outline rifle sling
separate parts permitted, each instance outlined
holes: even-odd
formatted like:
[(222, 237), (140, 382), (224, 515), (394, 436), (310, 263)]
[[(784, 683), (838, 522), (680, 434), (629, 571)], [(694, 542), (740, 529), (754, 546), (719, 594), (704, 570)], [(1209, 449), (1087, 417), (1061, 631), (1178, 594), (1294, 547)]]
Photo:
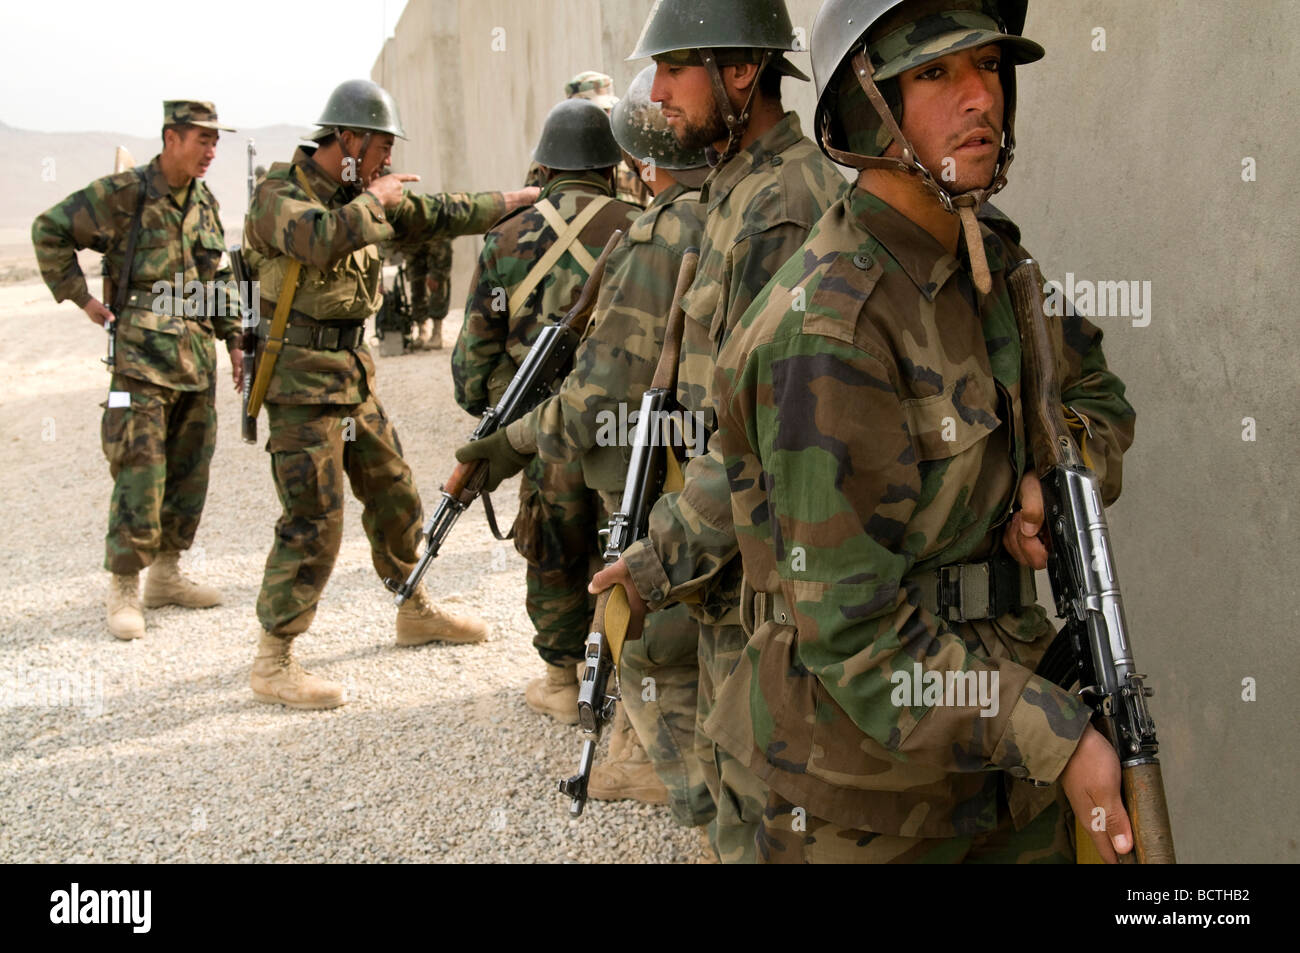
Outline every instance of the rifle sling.
[(141, 182), (135, 210), (128, 235), (121, 274), (114, 290), (114, 299), (112, 310), (115, 318), (120, 316), (126, 305), (134, 268), (135, 251), (142, 225), (142, 213), (148, 190), (148, 184), (144, 170), (136, 170)]
[(480, 495), (483, 502), (484, 511), (491, 531), (496, 539), (502, 541), (513, 539), (515, 535), (515, 531), (513, 525), (508, 534), (503, 535), (500, 530), (496, 519), (494, 507), (491, 500), (490, 494), (483, 491)]
[(570, 252), (587, 275), (595, 268), (595, 261), (578, 240), (582, 231), (590, 222), (612, 199), (607, 196), (597, 196), (570, 222), (566, 223), (549, 200), (543, 199), (534, 206), (557, 234), (557, 240), (535, 264), (509, 299), (508, 308), (511, 315), (518, 314), (526, 300), (551, 271), (566, 252)]
[[(297, 259), (292, 259), (287, 269), (262, 355), (258, 363), (256, 378), (250, 392), (246, 414), (251, 417), (256, 417), (260, 410), (269, 386), (279, 354), (283, 347), (285, 330), (296, 292), (302, 263)], [(294, 166), (293, 170), (302, 188), (313, 203), (320, 203), (299, 166)]]

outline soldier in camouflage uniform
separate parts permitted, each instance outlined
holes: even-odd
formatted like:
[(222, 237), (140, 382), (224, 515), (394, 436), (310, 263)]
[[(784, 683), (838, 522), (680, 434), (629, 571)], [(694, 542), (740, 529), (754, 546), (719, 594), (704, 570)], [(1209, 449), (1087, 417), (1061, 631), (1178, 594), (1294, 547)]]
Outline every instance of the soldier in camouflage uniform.
[(442, 337), (442, 323), (448, 313), (453, 255), (452, 242), (448, 239), (438, 239), (412, 249), (407, 255), (407, 274), (410, 285), (412, 317), (418, 331), (412, 338), (412, 348), (418, 350), (441, 350), (443, 346)]
[[(403, 135), (395, 104), (385, 90), (367, 81), (354, 79), (335, 89), (320, 119), (315, 148), (299, 148), (291, 163), (274, 163), (254, 195), (245, 226), (246, 241), (264, 257), (259, 270), (263, 330), (282, 295), (293, 295), (290, 319), (266, 397), (272, 473), (283, 508), (257, 602), (261, 631), (251, 682), (257, 700), (303, 708), (329, 708), (344, 703), (343, 687), (303, 672), (290, 655), (290, 642), (309, 627), (341, 542), (344, 475), (365, 507), (362, 519), (379, 578), (406, 577), (416, 561), (423, 507), (394, 429), (374, 390), (375, 367), (363, 340), (364, 323), (381, 301), (381, 264), (376, 242), (481, 233), (502, 215), (536, 197), (532, 189), (513, 193), (407, 195), (401, 185), (418, 177), (390, 174), (387, 167), (394, 137)], [(422, 586), (397, 612), (397, 644), (420, 645), (434, 640), (473, 642), (486, 637), (482, 623), (451, 617), (433, 605)], [(302, 264), (300, 278), (285, 288), (292, 261)]]
[[(709, 432), (715, 427), (712, 385), (713, 364), (720, 346), (764, 284), (805, 239), (813, 224), (846, 188), (842, 175), (801, 132), (796, 114), (783, 112), (779, 87), (782, 75), (806, 79), (782, 54), (792, 48), (792, 28), (783, 0), (695, 0), (663, 0), (652, 12), (634, 56), (653, 56), (658, 67), (652, 98), (660, 102), (674, 132), (684, 145), (710, 145), (717, 154), (717, 165), (701, 191), (707, 214), (698, 275), (685, 300), (686, 323), (677, 398), (687, 410), (702, 415)], [(665, 495), (652, 510), (648, 537), (630, 546), (623, 559), (593, 579), (595, 589), (623, 583), (635, 612), (644, 604), (654, 611), (675, 601), (688, 601), (699, 624), (699, 721), (702, 726), (712, 710), (717, 689), (732, 668), (747, 638), (740, 625), (740, 565), (729, 503), (730, 491), (719, 452), (714, 447), (688, 463), (684, 490)], [(709, 783), (719, 811), (711, 834), (722, 861), (749, 860), (767, 796), (763, 783), (719, 746), (709, 742)]]
[[(1041, 58), (1042, 48), (1022, 37), (1026, 0), (831, 0), (814, 25), (812, 51), (819, 92), (818, 123), (826, 153), (861, 170), (856, 189), (836, 205), (751, 307), (721, 353), (716, 377), (720, 430), (744, 567), (748, 644), (706, 728), (767, 781), (771, 789), (759, 843), (761, 860), (790, 862), (1069, 862), (1068, 802), (1081, 817), (1102, 806), (1110, 833), (1092, 832), (1103, 857), (1132, 844), (1118, 790), (1119, 764), (1082, 700), (1033, 673), (1054, 632), (1032, 594), (1032, 569), (1044, 567), (1042, 496), (1028, 451), (1020, 395), (1021, 344), (1005, 278), (1012, 264), (1028, 257), (1009, 222), (978, 226), (978, 248), (968, 247), (960, 218), (1004, 184), (1014, 145), (1014, 66)], [(1133, 439), (1134, 413), (1100, 352), (1101, 332), (1080, 317), (1052, 323), (1063, 402), (1088, 425), (1085, 445), (1109, 503), (1120, 493), (1122, 453)], [(958, 680), (981, 687), (979, 699), (949, 690)], [(983, 581), (954, 592), (941, 578)], [(921, 688), (941, 677), (948, 693)], [(951, 156), (951, 178), (936, 174)]]
[[(595, 71), (584, 71), (574, 76), (565, 86), (565, 98), (570, 99), (583, 99), (593, 102), (609, 115), (618, 101), (611, 76)], [(647, 201), (646, 189), (637, 173), (625, 159), (617, 165), (615, 171), (615, 196), (621, 201), (644, 207)], [(526, 185), (542, 187), (545, 181), (541, 166), (535, 162), (530, 165), (526, 177)]]
[[(616, 228), (626, 231), (642, 210), (613, 198), (613, 167), (622, 159), (604, 111), (582, 98), (562, 101), (549, 114), (533, 158), (547, 171), (539, 204), (500, 222), (486, 238), (451, 361), (456, 399), (467, 412), (478, 415), (496, 404), (543, 327), (561, 319), (579, 296), (596, 258)], [(529, 684), (524, 697), (531, 708), (569, 724), (576, 723), (577, 663), (582, 657), (593, 603), (585, 592), (592, 560), (599, 560), (596, 531), (596, 502), (584, 484), (581, 464), (573, 458), (559, 463), (516, 455), (518, 469), (525, 466), (514, 545), (527, 562), (527, 606), (536, 631), (534, 643), (547, 666), (546, 676)]]
[[(511, 456), (536, 454), (546, 463), (557, 466), (579, 458), (586, 486), (599, 496), (601, 526), (619, 507), (630, 458), (634, 415), (658, 361), (678, 273), (684, 253), (701, 242), (704, 212), (698, 189), (708, 172), (703, 149), (681, 149), (669, 129), (659, 107), (648, 99), (656, 67), (650, 66), (637, 76), (610, 116), (614, 138), (656, 197), (611, 256), (589, 330), (576, 352), (574, 367), (557, 394), (505, 430), (461, 449), (460, 458), (489, 460), (489, 480), (499, 481), (512, 473)], [(641, 640), (626, 642), (619, 665), (624, 696), (611, 735), (609, 757), (592, 771), (587, 796), (604, 801), (626, 797), (656, 803), (666, 796), (676, 820), (685, 827), (708, 823), (715, 812), (696, 744), (698, 626), (682, 604), (649, 615)]]
[[(226, 340), (237, 378), (243, 357), (237, 345), (240, 329), (237, 305), (227, 302), (223, 288), (210, 283), (229, 281), (229, 269), (219, 270), (225, 242), (217, 201), (201, 179), (214, 156), (221, 126), (212, 103), (189, 101), (164, 102), (163, 149), (147, 166), (100, 178), (36, 218), (31, 233), (42, 275), (57, 301), (72, 300), (101, 326), (114, 320), (107, 306), (92, 296), (76, 258), (77, 249), (90, 248), (105, 254), (109, 275), (116, 280), (124, 276), (126, 245), (138, 207), (141, 221), (128, 294), (116, 328), (116, 356), (102, 424), (102, 445), (114, 480), (104, 565), (113, 575), (107, 600), (108, 630), (122, 640), (145, 635), (137, 574), (148, 566), (143, 605), (214, 606), (221, 594), (178, 573), (179, 552), (191, 546), (202, 514), (216, 435), (214, 337)], [(200, 293), (189, 282), (204, 283)]]

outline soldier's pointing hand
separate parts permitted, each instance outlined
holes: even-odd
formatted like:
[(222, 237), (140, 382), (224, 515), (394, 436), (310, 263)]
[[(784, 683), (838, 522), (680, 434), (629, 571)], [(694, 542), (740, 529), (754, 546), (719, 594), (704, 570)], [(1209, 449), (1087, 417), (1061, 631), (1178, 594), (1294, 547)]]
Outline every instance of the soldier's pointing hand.
[(369, 186), (367, 190), (376, 196), (387, 210), (396, 209), (402, 201), (404, 194), (403, 183), (420, 181), (420, 176), (412, 174), (393, 173), (376, 178)]

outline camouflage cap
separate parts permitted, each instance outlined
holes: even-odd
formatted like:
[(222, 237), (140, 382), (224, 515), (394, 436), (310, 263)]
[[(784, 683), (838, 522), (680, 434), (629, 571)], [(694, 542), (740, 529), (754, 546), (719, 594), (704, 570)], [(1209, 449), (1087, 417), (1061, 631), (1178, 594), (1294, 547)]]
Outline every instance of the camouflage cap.
[(218, 130), (234, 132), (238, 130), (218, 124), (218, 115), (212, 102), (203, 101), (178, 100), (163, 102), (164, 119), (163, 126), (183, 124)]
[(565, 86), (565, 96), (569, 99), (578, 98), (591, 101), (608, 112), (617, 104), (618, 99), (615, 93), (612, 78), (605, 74), (594, 71), (584, 71), (573, 77)]
[(1042, 59), (1044, 51), (1040, 45), (1021, 36), (1008, 33), (998, 17), (996, 8), (986, 0), (918, 0), (911, 3), (903, 3), (875, 23), (868, 39), (868, 49), (877, 81), (885, 80), (952, 53), (993, 43), (1001, 44), (1005, 56), (1013, 66)]

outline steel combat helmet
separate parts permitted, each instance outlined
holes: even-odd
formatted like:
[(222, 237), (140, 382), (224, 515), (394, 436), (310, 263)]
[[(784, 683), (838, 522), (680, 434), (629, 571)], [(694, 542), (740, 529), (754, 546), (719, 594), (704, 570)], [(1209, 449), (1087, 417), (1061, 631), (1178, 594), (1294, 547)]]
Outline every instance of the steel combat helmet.
[(350, 129), (373, 133), (386, 133), (402, 139), (406, 138), (400, 119), (396, 102), (387, 90), (368, 80), (359, 79), (343, 82), (332, 92), (316, 125), (323, 128), (310, 137), (317, 140), (343, 129)]
[[(961, 217), (977, 285), (985, 294), (992, 287), (975, 216), (981, 205), (1006, 185), (1006, 174), (1014, 156), (1015, 65), (1036, 61), (1045, 54), (1041, 46), (1021, 36), (1029, 0), (828, 0), (819, 13), (812, 30), (811, 49), (817, 97), (816, 124), (820, 146), (833, 161), (859, 169), (876, 168), (894, 169), (917, 175), (946, 210)], [(991, 184), (953, 196), (918, 159), (902, 130), (903, 107), (898, 75), (951, 53), (982, 46), (997, 42), (1003, 49), (1001, 76), (1004, 93), (1003, 139)], [(896, 142), (901, 156), (884, 156), (887, 147)]]
[(572, 171), (605, 169), (619, 164), (622, 156), (611, 130), (609, 118), (601, 108), (590, 100), (577, 98), (564, 100), (552, 108), (546, 119), (533, 158), (539, 164), (553, 170)]
[(613, 109), (610, 120), (613, 136), (622, 150), (642, 162), (653, 161), (656, 166), (669, 170), (686, 170), (707, 167), (704, 149), (685, 149), (670, 130), (659, 104), (651, 101), (650, 94), (657, 68), (653, 65), (645, 68), (633, 80), (625, 96)]

